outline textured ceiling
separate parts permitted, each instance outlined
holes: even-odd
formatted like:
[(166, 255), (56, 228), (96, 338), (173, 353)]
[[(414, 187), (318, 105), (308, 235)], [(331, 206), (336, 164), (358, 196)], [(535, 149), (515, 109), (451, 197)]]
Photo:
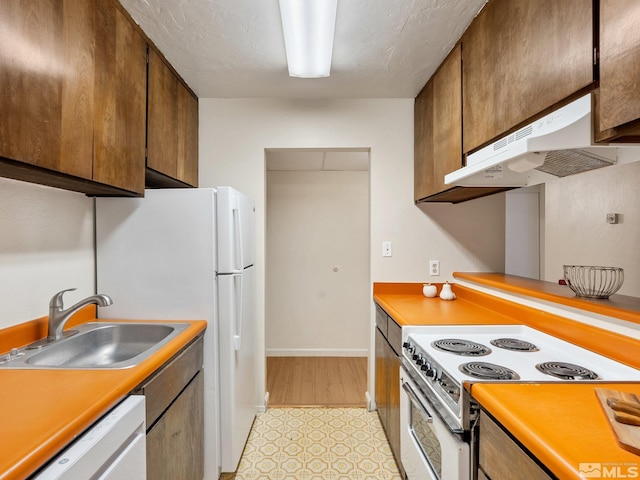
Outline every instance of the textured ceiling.
[(338, 0), (337, 14), (331, 76), (320, 79), (302, 79), (288, 77), (278, 0), (119, 0), (199, 97), (330, 98), (414, 98), (481, 8), (486, 0)]

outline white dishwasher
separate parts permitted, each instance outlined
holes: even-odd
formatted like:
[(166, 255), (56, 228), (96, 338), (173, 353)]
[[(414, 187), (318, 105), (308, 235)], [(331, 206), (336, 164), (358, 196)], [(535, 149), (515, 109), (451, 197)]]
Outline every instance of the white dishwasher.
[(32, 478), (40, 480), (144, 480), (146, 476), (145, 398), (145, 396), (131, 395), (108, 413), (48, 464)]

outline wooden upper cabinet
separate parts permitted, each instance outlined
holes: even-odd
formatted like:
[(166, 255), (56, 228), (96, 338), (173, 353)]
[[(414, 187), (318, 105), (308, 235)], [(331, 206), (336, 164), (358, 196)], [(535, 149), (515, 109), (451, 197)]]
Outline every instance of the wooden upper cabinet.
[(434, 193), (434, 178), (433, 129), (433, 82), (428, 82), (416, 98), (414, 105), (414, 200), (417, 202), (429, 196)]
[(0, 29), (0, 40), (5, 48), (0, 49), (0, 112), (0, 157), (87, 179), (92, 179), (93, 87), (94, 83), (93, 31), (94, 23), (92, 2), (77, 0), (3, 0), (0, 4), (0, 17), (4, 26)]
[(501, 0), (494, 0), (488, 2), (463, 36), (463, 109), (464, 153), (472, 150), (510, 127), (508, 112), (509, 98), (508, 88), (509, 76), (509, 31), (508, 27), (509, 9), (509, 1)]
[(462, 96), (461, 73), (461, 48), (458, 44), (445, 60), (434, 76), (433, 85), (433, 153), (434, 157), (433, 168), (434, 173), (433, 186), (434, 192), (440, 192), (453, 187), (444, 184), (444, 176), (462, 167)]
[(146, 126), (146, 56), (147, 44), (138, 31), (111, 2), (97, 1), (97, 19), (96, 44), (102, 46), (96, 49), (96, 68), (94, 180), (140, 194), (144, 193), (145, 144)]
[(0, 54), (0, 75), (3, 87), (0, 92), (0, 175), (91, 194), (142, 194), (144, 190), (144, 165), (146, 98), (146, 43), (115, 1), (99, 0), (7, 0), (0, 2), (0, 15), (4, 25), (0, 32), (0, 40), (5, 47)]
[(462, 167), (461, 68), (461, 52), (459, 44), (449, 55), (416, 99), (414, 106), (414, 198), (417, 201), (452, 188), (444, 184), (444, 175)]
[(148, 79), (148, 135), (147, 144), (148, 150), (147, 167), (175, 179), (177, 172), (178, 104), (178, 80), (154, 49), (149, 48)]
[(179, 84), (178, 93), (178, 148), (177, 171), (177, 179), (189, 185), (198, 186), (198, 123), (199, 119), (198, 114), (198, 99), (194, 96), (181, 84)]
[(463, 36), (463, 110), (464, 152), (470, 152), (520, 126), (544, 111), (580, 92), (586, 92), (594, 86), (593, 69), (593, 15), (592, 0), (517, 0), (490, 0)]
[[(640, 136), (640, 126), (637, 121), (640, 117), (640, 99), (639, 90), (640, 68), (640, 29), (637, 22), (640, 17), (640, 3), (636, 0), (600, 0), (600, 85), (598, 102), (599, 130), (617, 129), (624, 126), (620, 131), (605, 132), (604, 138), (614, 138), (631, 134), (633, 141), (637, 141)], [(632, 125), (624, 125), (630, 122), (637, 122)]]
[(153, 48), (149, 48), (148, 85), (147, 146), (148, 150), (147, 165), (149, 170), (147, 182), (154, 186), (171, 185), (173, 180), (186, 185), (197, 186), (197, 174), (198, 109), (197, 100), (179, 80), (170, 68)]

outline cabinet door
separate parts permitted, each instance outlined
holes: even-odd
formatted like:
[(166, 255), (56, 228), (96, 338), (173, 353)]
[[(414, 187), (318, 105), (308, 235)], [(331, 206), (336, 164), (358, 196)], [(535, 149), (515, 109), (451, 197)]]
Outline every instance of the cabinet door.
[(416, 98), (414, 105), (414, 200), (417, 202), (431, 195), (434, 191), (434, 175), (433, 166), (434, 162), (433, 143), (433, 82), (429, 82), (422, 90)]
[[(638, 28), (638, 18), (640, 18), (640, 3), (636, 0), (600, 0), (600, 95), (599, 102), (600, 130), (612, 129), (640, 118), (640, 95), (638, 95), (638, 83), (640, 79), (640, 28)], [(640, 133), (640, 128), (636, 128), (636, 135)]]
[(386, 431), (388, 420), (387, 412), (388, 406), (388, 387), (389, 381), (387, 363), (387, 352), (388, 346), (385, 338), (381, 332), (376, 328), (375, 345), (375, 398), (377, 409), (382, 425)]
[(112, 2), (99, 1), (97, 5), (97, 16), (96, 45), (100, 46), (96, 51), (95, 131), (94, 166), (93, 180), (141, 194), (144, 190), (146, 107), (146, 42), (134, 27), (115, 6)]
[(509, 85), (513, 87), (509, 102), (509, 127), (519, 124), (593, 83), (593, 15), (592, 0), (520, 0), (509, 2), (509, 51)]
[(514, 129), (574, 94), (587, 91), (593, 87), (593, 17), (592, 0), (520, 0), (516, 2), (507, 0), (491, 0), (476, 18), (463, 37), (463, 114), (464, 152), (467, 153)]
[(191, 186), (197, 187), (198, 183), (198, 99), (192, 95), (180, 82), (178, 88), (178, 146), (177, 169), (177, 179)]
[(203, 381), (203, 375), (201, 371), (190, 383), (156, 424), (147, 434), (147, 478), (155, 480), (201, 480), (204, 475), (204, 455), (203, 444), (204, 440)]
[(0, 48), (0, 112), (0, 156), (14, 160), (87, 179), (92, 179), (94, 55), (93, 57), (94, 2), (83, 0), (2, 0), (0, 4), (0, 16), (3, 25), (0, 29), (0, 41), (5, 48)]
[(490, 418), (483, 412), (481, 412), (479, 426), (478, 468), (482, 473), (479, 478), (487, 477), (493, 479), (530, 480), (551, 480), (550, 476), (523, 450)]
[(463, 116), (464, 152), (468, 152), (509, 129), (512, 125), (507, 111), (510, 99), (509, 88), (509, 4), (509, 0), (494, 0), (488, 2), (468, 29), (463, 38)]
[(444, 183), (444, 176), (462, 167), (462, 97), (461, 74), (461, 48), (458, 44), (445, 60), (431, 80), (420, 93), (416, 99), (414, 107), (414, 200), (417, 201), (452, 188)]
[(458, 44), (443, 63), (434, 76), (433, 85), (433, 112), (434, 116), (433, 127), (433, 193), (444, 191), (453, 187), (444, 184), (444, 176), (462, 167), (462, 109), (461, 48)]
[(147, 167), (175, 179), (177, 175), (178, 135), (178, 81), (174, 74), (153, 49), (149, 47), (148, 80), (148, 95), (147, 146), (148, 150)]
[(389, 444), (396, 461), (399, 466), (401, 461), (400, 450), (400, 439), (401, 435), (400, 416), (400, 361), (391, 348), (388, 348), (389, 354), (387, 365), (388, 367), (388, 390), (389, 388), (388, 402), (387, 425), (386, 432)]

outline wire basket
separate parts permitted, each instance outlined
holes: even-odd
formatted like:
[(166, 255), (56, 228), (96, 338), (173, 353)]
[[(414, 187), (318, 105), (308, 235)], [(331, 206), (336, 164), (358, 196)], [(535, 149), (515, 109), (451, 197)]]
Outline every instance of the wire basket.
[(622, 268), (618, 267), (586, 266), (572, 265), (563, 265), (564, 277), (568, 285), (576, 295), (582, 297), (606, 299), (620, 289), (624, 280), (624, 272)]

